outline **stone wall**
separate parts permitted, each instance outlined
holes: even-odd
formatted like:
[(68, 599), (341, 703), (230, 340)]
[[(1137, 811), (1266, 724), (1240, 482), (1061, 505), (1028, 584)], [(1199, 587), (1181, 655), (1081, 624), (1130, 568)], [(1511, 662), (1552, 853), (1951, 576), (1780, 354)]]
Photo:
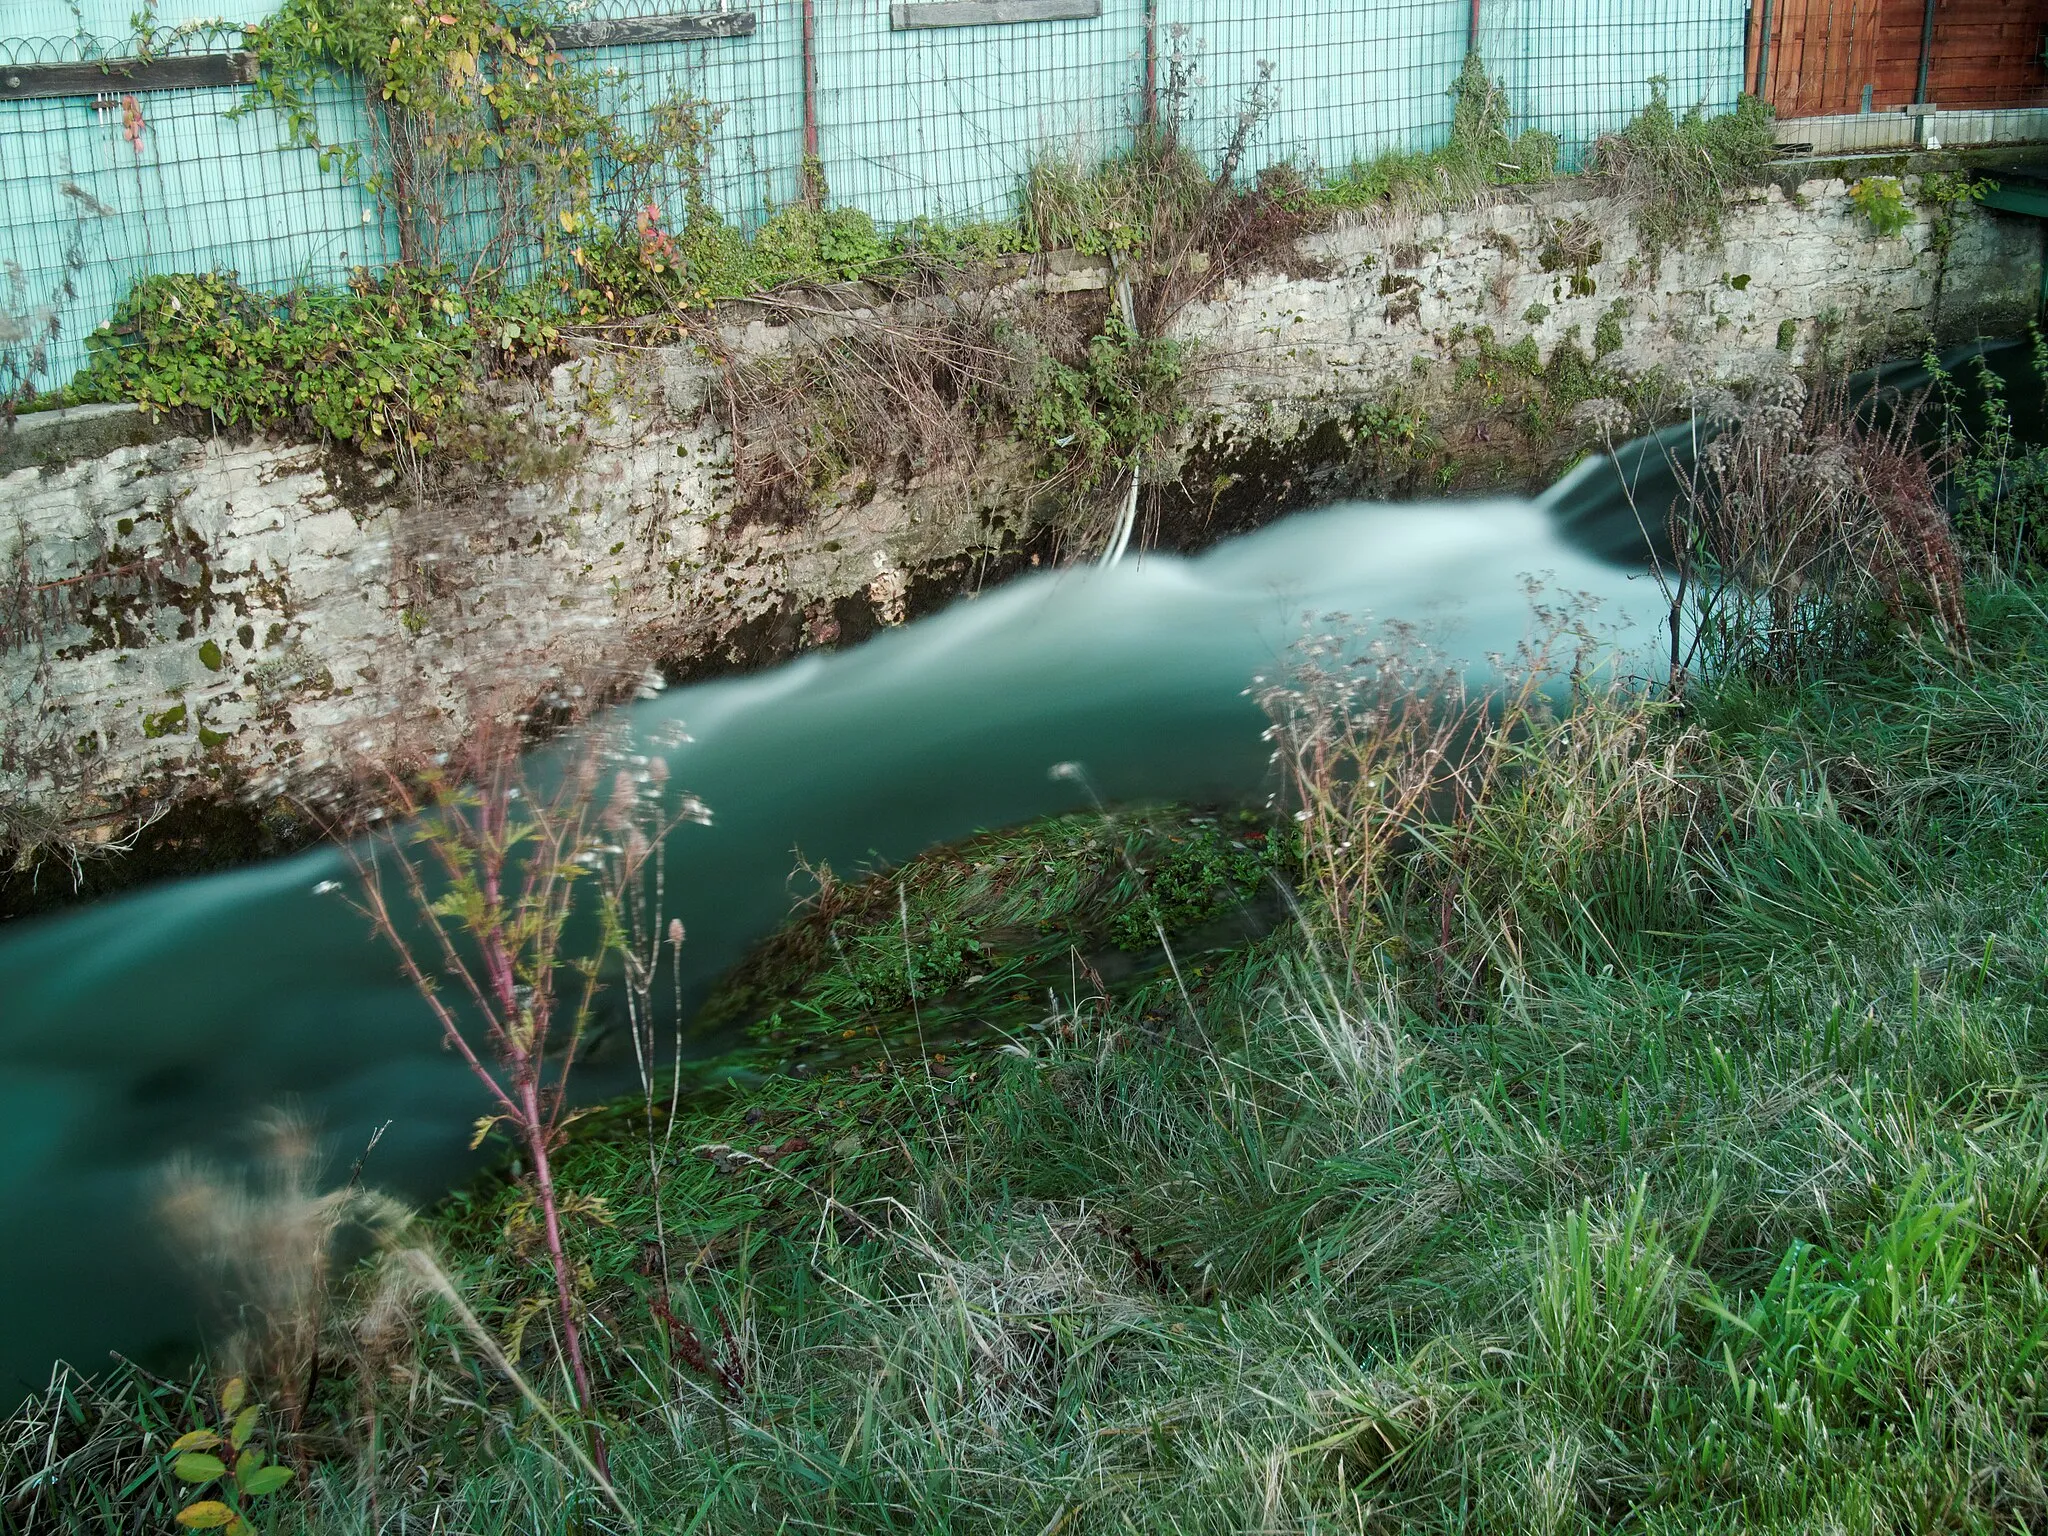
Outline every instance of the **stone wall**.
[[(1034, 467), (1014, 444), (989, 443), (969, 473), (853, 479), (799, 527), (746, 525), (733, 503), (730, 439), (713, 368), (681, 350), (590, 352), (503, 409), (515, 475), (479, 478), (423, 502), (399, 475), (342, 450), (301, 443), (177, 435), (108, 407), (31, 419), (0, 445), (0, 550), (25, 627), (0, 652), (0, 792), (15, 824), (118, 828), (133, 805), (198, 784), (262, 796), (317, 791), (349, 763), (431, 751), (458, 732), (478, 696), (536, 695), (720, 651), (767, 617), (803, 621), (809, 641), (831, 640), (851, 616), (899, 623), (914, 578), (1016, 547), (1034, 534)], [(1902, 345), (1931, 325), (1948, 335), (2013, 332), (2034, 313), (2042, 243), (2035, 225), (1970, 213), (1942, 272), (1923, 220), (1900, 239), (1875, 236), (1835, 178), (1756, 189), (1729, 206), (1722, 247), (1652, 255), (1639, 247), (1626, 209), (1573, 183), (1446, 214), (1390, 213), (1309, 237), (1280, 273), (1229, 280), (1178, 319), (1199, 350), (1196, 444), (1280, 443), (1394, 397), (1446, 416), (1485, 410), (1461, 394), (1460, 362), (1477, 342), (1542, 358), (1575, 344), (1616, 375), (1658, 372), (1672, 395), (1755, 380), (1803, 361), (1823, 339), (1868, 353)], [(735, 305), (720, 345), (748, 356), (786, 344), (773, 315)], [(1103, 265), (1069, 258), (1017, 279), (1020, 288), (1105, 288)], [(837, 295), (857, 325), (873, 296)]]
[(1442, 213), (1393, 212), (1307, 239), (1303, 252), (1322, 268), (1313, 276), (1256, 275), (1186, 315), (1185, 328), (1227, 366), (1207, 374), (1209, 414), (1224, 428), (1283, 438), (1365, 401), (1400, 393), (1440, 410), (1456, 405), (1456, 366), (1483, 327), (1500, 352), (1527, 338), (1544, 358), (1573, 343), (1614, 373), (1638, 376), (1661, 370), (1677, 403), (1704, 386), (1740, 384), (1807, 362), (1822, 343), (1865, 362), (1919, 346), (1930, 331), (1951, 339), (2016, 334), (2034, 316), (2041, 288), (2042, 226), (1974, 211), (1963, 217), (1944, 273), (1925, 218), (1896, 238), (1880, 238), (1850, 199), (1848, 180), (1830, 176), (1748, 189), (1730, 201), (1721, 245), (1655, 253), (1641, 246), (1629, 210), (1573, 181), (1481, 208)]

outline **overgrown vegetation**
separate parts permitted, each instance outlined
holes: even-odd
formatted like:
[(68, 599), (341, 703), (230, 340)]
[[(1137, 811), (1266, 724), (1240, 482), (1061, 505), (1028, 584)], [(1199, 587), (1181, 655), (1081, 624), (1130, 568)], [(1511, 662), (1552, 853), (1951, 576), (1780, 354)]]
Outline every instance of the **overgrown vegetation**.
[[(962, 420), (1014, 434), (1041, 451), (1066, 493), (1086, 499), (1138, 475), (1183, 422), (1189, 359), (1171, 336), (1172, 318), (1227, 277), (1288, 256), (1295, 239), (1335, 212), (1402, 200), (1449, 201), (1554, 175), (1559, 146), (1545, 133), (1512, 134), (1506, 93), (1475, 54), (1457, 77), (1448, 142), (1429, 153), (1382, 155), (1317, 186), (1283, 165), (1240, 187), (1238, 169), (1272, 107), (1269, 75), (1252, 84), (1213, 170), (1187, 149), (1183, 132), (1196, 84), (1194, 47), (1177, 34), (1166, 59), (1157, 115), (1135, 132), (1133, 147), (1096, 167), (1047, 154), (1026, 177), (1014, 221), (954, 227), (922, 220), (885, 234), (860, 210), (830, 206), (820, 178), (748, 236), (724, 221), (705, 190), (716, 111), (684, 97), (651, 104), (645, 130), (628, 135), (601, 79), (547, 49), (544, 11), (508, 0), (468, 0), (446, 9), (406, 0), (337, 8), (328, 0), (293, 0), (257, 34), (263, 78), (248, 108), (280, 112), (290, 133), (389, 207), (399, 222), (401, 265), (339, 293), (251, 294), (226, 274), (145, 278), (91, 344), (92, 363), (63, 399), (131, 399), (159, 409), (201, 408), (230, 423), (311, 431), (421, 459), (501, 457), (471, 399), (484, 378), (556, 358), (572, 330), (650, 316), (633, 334), (699, 334), (691, 316), (724, 299), (858, 279), (956, 290), (1012, 255), (1069, 249), (1113, 259), (1132, 299), (1079, 339), (1017, 323), (976, 340), (1022, 365), (971, 368), (965, 393), (941, 377), (928, 393), (976, 400)], [(767, 460), (741, 474), (753, 501), (783, 517), (866, 435), (832, 409), (810, 424), (777, 420), (793, 394), (773, 363), (727, 390), (742, 435), (774, 445)], [(314, 93), (336, 83), (360, 89), (377, 133), (364, 145), (329, 144), (321, 137)], [(1664, 135), (1707, 146), (1712, 168), (1745, 133), (1689, 113)], [(1658, 142), (1662, 92), (1626, 138)], [(836, 372), (822, 359), (791, 365), (804, 382)], [(743, 422), (737, 409), (757, 399), (771, 407), (758, 423)], [(959, 374), (959, 348), (940, 347), (941, 373)]]
[[(1489, 326), (1467, 333), (1453, 332), (1453, 380), (1462, 397), (1479, 412), (1517, 424), (1532, 443), (1566, 440), (1603, 448), (1617, 446), (1641, 424), (1669, 411), (1672, 387), (1667, 377), (1657, 371), (1630, 378), (1604, 361), (1615, 348), (1596, 335), (1594, 353), (1589, 355), (1576, 329), (1552, 346), (1547, 358), (1533, 337), (1525, 336), (1505, 346)], [(1618, 312), (1609, 310), (1617, 330)]]
[(1653, 80), (1651, 100), (1622, 131), (1597, 139), (1589, 158), (1589, 171), (1630, 202), (1638, 237), (1655, 272), (1665, 252), (1702, 244), (1714, 249), (1720, 242), (1729, 190), (1754, 181), (1777, 153), (1772, 113), (1760, 99), (1744, 94), (1731, 114), (1709, 115), (1696, 106), (1677, 113), (1669, 102), (1665, 80)]
[(552, 322), (530, 314), (522, 321), (493, 316), (486, 331), (454, 285), (397, 268), (383, 285), (364, 283), (343, 292), (261, 296), (220, 274), (146, 277), (126, 296), (109, 325), (92, 336), (80, 390), (96, 398), (132, 400), (159, 410), (198, 409), (231, 426), (291, 428), (347, 442), (392, 442), (417, 451), (434, 447), (445, 429), (465, 414), (482, 359), (494, 351), (512, 359), (548, 347), (560, 331)]
[[(1962, 563), (1940, 493), (1941, 470), (1917, 439), (1923, 399), (1876, 390), (1854, 397), (1847, 381), (1818, 374), (1809, 380), (1790, 375), (1736, 410), (1698, 454), (1674, 513), (1673, 682), (1702, 664), (1776, 682), (1807, 679), (1839, 660), (1883, 651), (1901, 627), (1925, 626), (1953, 650), (1968, 653)], [(1694, 638), (1682, 653), (1677, 646), (1681, 611)], [(1952, 454), (1971, 450), (1952, 436)]]
[[(1974, 671), (1925, 650), (1786, 690), (1730, 678), (1695, 693), (1687, 714), (1588, 685), (1571, 713), (1483, 737), (1493, 766), (1483, 791), (1411, 816), (1370, 793), (1330, 802), (1309, 841), (1352, 832), (1357, 861), (1332, 872), (1363, 920), (1341, 942), (1318, 901), (1307, 939), (1289, 928), (1119, 990), (1075, 964), (1052, 1001), (970, 945), (1068, 910), (1091, 881), (1114, 888), (1120, 833), (1080, 821), (961, 849), (831, 895), (769, 953), (806, 1013), (801, 1075), (770, 1075), (684, 1103), (656, 1224), (637, 1105), (577, 1126), (557, 1171), (587, 1203), (568, 1233), (597, 1331), (596, 1368), (619, 1499), (641, 1519), (720, 1529), (1103, 1530), (1816, 1529), (2026, 1523), (2041, 1513), (2039, 1444), (2027, 1433), (2043, 1331), (2039, 971), (2048, 630), (2030, 593), (1979, 594)], [(495, 1532), (625, 1528), (495, 1374), (445, 1300), (423, 1297), (399, 1316), (405, 1344), (373, 1378), (328, 1385), (304, 1483), (271, 1500), (270, 1529), (362, 1529), (363, 1512)], [(120, 1497), (87, 1468), (188, 1421), (143, 1378), (91, 1388), (70, 1377), (19, 1425), (5, 1480), (17, 1526), (98, 1530), (177, 1497), (167, 1455)], [(531, 1326), (545, 1271), (511, 1240), (525, 1197), (511, 1183), (477, 1188), (434, 1221), (471, 1306), (530, 1375), (552, 1348)], [(871, 1036), (879, 1011), (986, 990), (1007, 1035), (917, 1052), (906, 1020)], [(1341, 750), (1396, 772), (1447, 758), (1369, 727)], [(1350, 657), (1307, 655), (1300, 688)]]
[[(712, 120), (694, 101), (677, 98), (651, 103), (641, 132), (622, 127), (630, 117), (596, 68), (569, 63), (552, 45), (549, 7), (513, 0), (288, 0), (251, 34), (260, 71), (251, 102), (281, 113), (291, 139), (319, 153), (322, 166), (361, 184), (394, 219), (403, 266), (418, 269), (461, 268), (466, 276), (507, 275), (536, 260), (544, 267), (572, 253), (582, 234), (612, 224), (622, 209), (644, 204), (650, 191), (700, 173)], [(330, 84), (360, 91), (371, 132), (365, 144), (325, 137), (315, 93)]]
[[(1951, 461), (1946, 483), (1953, 524), (1965, 555), (1979, 571), (2004, 572), (2035, 579), (2048, 571), (2048, 448), (2018, 434), (2006, 385), (1997, 370), (1981, 355), (1968, 370), (1967, 385), (1943, 368), (1939, 358), (1930, 355), (1924, 362), (1932, 377), (1940, 437)], [(2032, 330), (2032, 368), (2037, 379), (2048, 383), (2048, 340), (2037, 327)]]
[(1493, 188), (1546, 182), (1557, 173), (1560, 147), (1556, 137), (1538, 129), (1512, 133), (1512, 109), (1504, 85), (1490, 76), (1480, 55), (1469, 53), (1452, 88), (1453, 117), (1446, 143), (1432, 150), (1394, 150), (1352, 164), (1308, 195), (1314, 201), (1330, 208), (1355, 209), (1377, 206), (1408, 195), (1459, 203)]

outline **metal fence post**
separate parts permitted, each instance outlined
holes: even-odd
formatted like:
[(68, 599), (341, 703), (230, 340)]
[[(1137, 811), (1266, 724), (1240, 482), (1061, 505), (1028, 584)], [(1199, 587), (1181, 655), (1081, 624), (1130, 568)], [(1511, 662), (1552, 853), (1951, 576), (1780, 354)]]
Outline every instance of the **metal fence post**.
[(823, 201), (822, 173), (817, 105), (816, 32), (815, 0), (802, 0), (801, 27), (802, 111), (804, 161), (800, 181), (800, 192), (804, 201), (815, 205)]
[(1157, 85), (1158, 57), (1158, 0), (1145, 0), (1144, 13), (1144, 62), (1143, 97), (1141, 105), (1142, 123), (1148, 128), (1156, 127), (1158, 114)]
[(1468, 30), (1468, 56), (1478, 52), (1481, 26), (1481, 14), (1482, 0), (1471, 0), (1470, 15)]

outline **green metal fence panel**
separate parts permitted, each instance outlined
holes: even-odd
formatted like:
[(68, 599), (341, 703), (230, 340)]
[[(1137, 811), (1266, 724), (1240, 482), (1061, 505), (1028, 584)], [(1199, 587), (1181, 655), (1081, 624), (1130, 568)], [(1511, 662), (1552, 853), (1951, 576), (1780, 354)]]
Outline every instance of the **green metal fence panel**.
[(1577, 167), (1596, 137), (1624, 126), (1649, 100), (1654, 79), (1664, 79), (1674, 111), (1697, 106), (1708, 112), (1731, 111), (1742, 94), (1749, 0), (1485, 0), (1478, 46), (1492, 74), (1504, 83), (1519, 127), (1546, 130), (1561, 140), (1567, 168)]
[[(716, 120), (700, 188), (725, 218), (748, 228), (801, 194), (808, 120), (832, 202), (865, 209), (880, 222), (1009, 218), (1033, 158), (1050, 152), (1091, 164), (1124, 147), (1152, 100), (1214, 169), (1242, 136), (1241, 176), (1284, 161), (1324, 174), (1385, 150), (1432, 148), (1450, 132), (1453, 88), (1470, 42), (1471, 0), (1019, 0), (897, 10), (888, 0), (808, 0), (812, 91), (806, 108), (806, 0), (728, 0), (754, 14), (749, 35), (584, 47), (571, 55), (600, 69), (608, 102), (631, 128), (669, 96), (698, 101)], [(219, 268), (262, 290), (332, 284), (399, 259), (399, 227), (390, 203), (286, 141), (283, 121), (232, 87), (126, 92), (113, 80), (104, 94), (0, 101), (0, 396), (33, 371), (39, 388), (60, 386), (84, 360), (84, 342), (141, 275)], [(1638, 111), (1661, 76), (1676, 107), (1730, 108), (1742, 87), (1747, 0), (1482, 0), (1479, 48), (1524, 125), (1557, 133), (1571, 158)], [(0, 23), (0, 66), (63, 63), (133, 54), (126, 0), (11, 0)], [(510, 229), (489, 176), (452, 184), (426, 257), (529, 275), (539, 260), (532, 232)], [(246, 43), (236, 28), (202, 24), (219, 0), (157, 0), (155, 48), (169, 54), (233, 51)], [(640, 182), (622, 173), (607, 183), (608, 215), (629, 228), (635, 203), (653, 202), (673, 227), (688, 189), (679, 175)], [(573, 0), (573, 21), (710, 15), (714, 0)], [(322, 138), (360, 144), (373, 126), (359, 94), (338, 87), (319, 100)], [(973, 24), (906, 27), (920, 17)], [(244, 19), (259, 19), (269, 0), (253, 0)]]
[[(58, 38), (78, 36), (115, 40), (131, 34), (133, 18), (143, 8), (138, 0), (32, 0), (6, 0), (3, 36), (22, 38)], [(218, 27), (225, 12), (242, 21), (255, 20), (275, 9), (274, 0), (259, 0), (227, 7), (221, 0), (155, 0), (152, 25), (162, 30), (195, 24)]]
[(1469, 0), (1391, 0), (1375, 5), (1330, 5), (1311, 0), (1274, 0), (1254, 6), (1231, 0), (1160, 0), (1161, 51), (1168, 67), (1178, 54), (1194, 77), (1188, 105), (1191, 138), (1214, 167), (1256, 106), (1266, 110), (1250, 127), (1242, 167), (1250, 174), (1278, 162), (1291, 162), (1308, 173), (1336, 171), (1390, 149), (1431, 149), (1448, 138), (1452, 109), (1450, 93), (1468, 47)]
[[(608, 103), (627, 127), (643, 131), (654, 106), (671, 97), (701, 102), (716, 119), (704, 172), (705, 191), (722, 216), (746, 229), (756, 226), (769, 211), (799, 196), (803, 153), (801, 0), (737, 0), (756, 15), (753, 35), (707, 42), (673, 42), (572, 50), (566, 57), (600, 68), (608, 77)], [(709, 7), (675, 0), (613, 0), (603, 7), (583, 6), (584, 16), (690, 14)], [(685, 187), (670, 178), (659, 211), (672, 220), (681, 216)]]
[(818, 0), (817, 25), (819, 145), (825, 178), (834, 202), (860, 208), (891, 224), (922, 216), (958, 220), (1002, 219), (1016, 212), (1018, 187), (1038, 153), (1065, 154), (1091, 166), (1127, 145), (1140, 108), (1145, 42), (1144, 0), (1104, 0), (1097, 18), (895, 30), (889, 0)]
[[(393, 255), (387, 218), (361, 190), (321, 170), (312, 151), (282, 146), (282, 125), (270, 114), (237, 115), (244, 93), (234, 88), (126, 93), (113, 80), (105, 94), (0, 102), (0, 269), (6, 276), (0, 303), (0, 337), (28, 330), (8, 344), (17, 369), (24, 351), (38, 352), (44, 382), (63, 382), (84, 362), (86, 335), (103, 322), (135, 279), (154, 272), (230, 269), (252, 286), (275, 289), (340, 281), (353, 267), (381, 265)], [(104, 57), (103, 41), (75, 35), (0, 45), (0, 63), (20, 66)], [(353, 98), (337, 91), (319, 103), (324, 133), (346, 139), (358, 131), (359, 108)], [(240, 47), (240, 32), (207, 28), (173, 40), (166, 48), (196, 52)]]

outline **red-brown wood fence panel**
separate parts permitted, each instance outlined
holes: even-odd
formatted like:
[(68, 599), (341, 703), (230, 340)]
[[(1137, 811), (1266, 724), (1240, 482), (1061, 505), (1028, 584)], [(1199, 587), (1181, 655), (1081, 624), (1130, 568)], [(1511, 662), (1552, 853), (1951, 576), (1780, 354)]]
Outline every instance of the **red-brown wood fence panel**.
[(1926, 65), (1926, 101), (1944, 109), (2048, 107), (2048, 0), (1936, 0), (1930, 40), (1926, 0), (1757, 0), (1752, 13), (1750, 51), (1752, 82), (1783, 118), (1897, 110), (1920, 99), (1923, 52)]

